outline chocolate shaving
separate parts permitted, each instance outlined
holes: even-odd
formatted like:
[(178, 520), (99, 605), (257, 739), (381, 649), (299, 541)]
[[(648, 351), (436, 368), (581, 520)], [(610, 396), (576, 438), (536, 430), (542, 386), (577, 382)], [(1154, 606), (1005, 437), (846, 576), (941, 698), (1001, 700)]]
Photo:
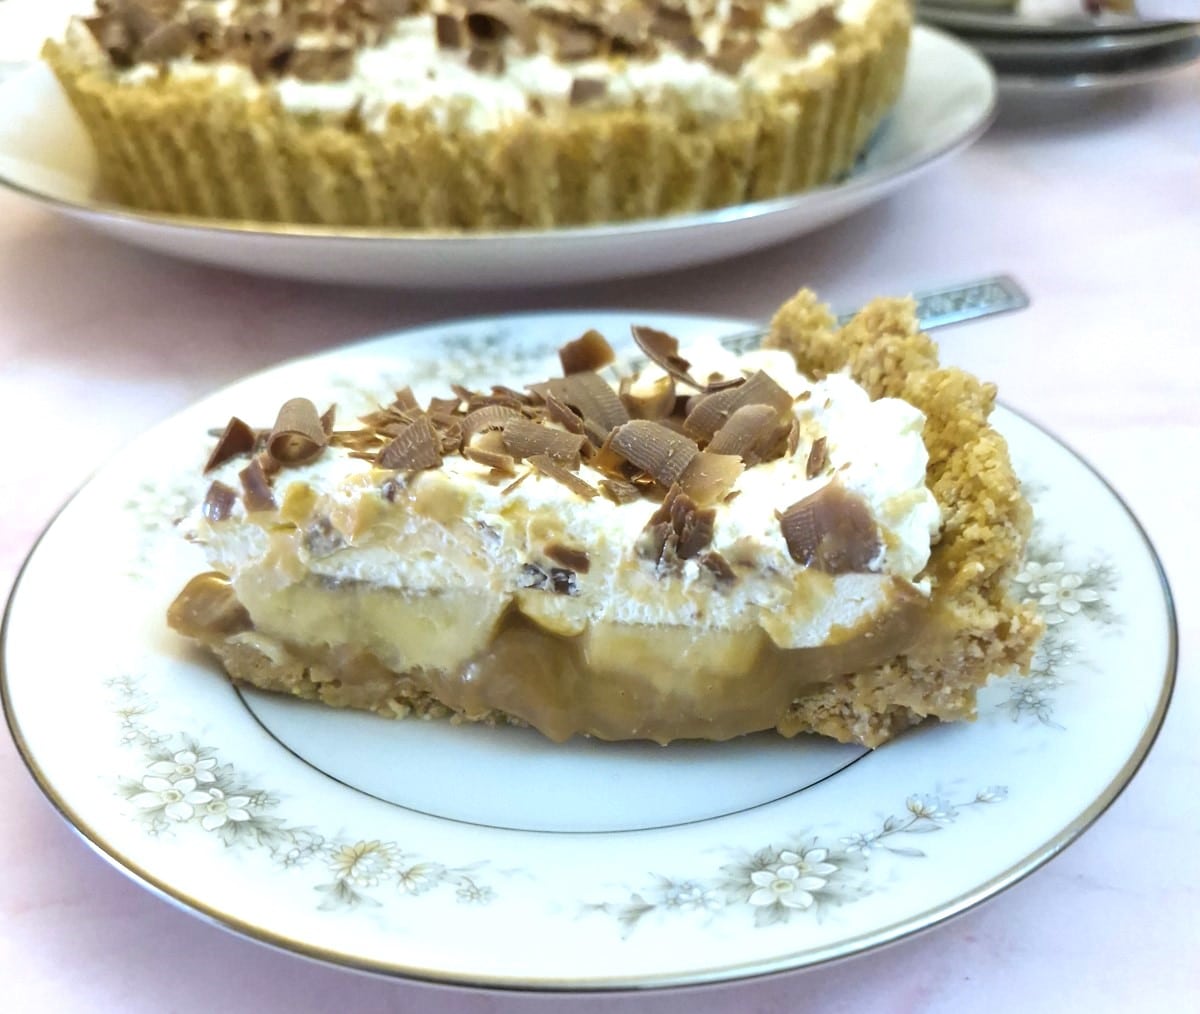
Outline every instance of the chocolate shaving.
[(740, 3), (733, 3), (729, 11), (729, 26), (735, 29), (757, 29), (763, 25), (763, 11), (761, 6), (751, 6)]
[(597, 443), (602, 442), (609, 432), (629, 421), (629, 414), (621, 400), (608, 383), (594, 373), (584, 372), (571, 374), (562, 378), (554, 378), (540, 384), (531, 385), (530, 390), (544, 398), (551, 396), (578, 412), (582, 418), (589, 436)]
[(469, 53), (467, 63), (471, 69), (481, 73), (501, 74), (505, 68), (505, 58), (503, 52), (498, 48), (487, 46), (475, 46)]
[(690, 409), (684, 423), (686, 432), (701, 440), (711, 440), (715, 434), (739, 408), (748, 405), (762, 404), (770, 406), (780, 415), (790, 410), (792, 403), (791, 395), (763, 371), (758, 371), (739, 386), (703, 395)]
[(133, 65), (136, 43), (125, 23), (111, 14), (83, 19), (85, 24), (99, 45), (105, 52), (114, 67), (124, 69)]
[(707, 448), (717, 453), (744, 455), (760, 440), (764, 432), (779, 418), (778, 414), (771, 406), (762, 404), (743, 405), (736, 410), (713, 435)]
[(739, 74), (744, 64), (755, 55), (760, 47), (757, 39), (751, 37), (739, 39), (723, 37), (716, 52), (709, 57), (709, 64), (720, 72), (734, 77)]
[(696, 455), (691, 461), (679, 479), (680, 490), (697, 503), (703, 505), (714, 503), (724, 498), (744, 471), (743, 461), (737, 456), (705, 450)]
[(648, 395), (635, 393), (630, 377), (623, 378), (619, 396), (632, 418), (641, 419), (661, 420), (673, 414), (676, 404), (675, 380), (669, 375), (656, 379), (653, 383), (651, 391)]
[(793, 416), (790, 425), (786, 440), (786, 448), (785, 453), (790, 457), (795, 455), (799, 447), (800, 431), (800, 427), (799, 420)]
[(791, 557), (799, 564), (830, 574), (868, 572), (881, 547), (875, 523), (862, 497), (849, 492), (838, 483), (830, 483), (811, 495), (789, 506), (780, 516), (780, 526)]
[(555, 460), (544, 454), (539, 454), (528, 457), (528, 463), (539, 473), (558, 482), (584, 499), (594, 499), (598, 494), (598, 490), (593, 486)]
[(178, 22), (169, 22), (159, 26), (145, 38), (138, 50), (138, 59), (161, 63), (180, 57), (189, 50), (191, 35), (186, 25)]
[(482, 406), (468, 413), (462, 420), (463, 441), (468, 444), (478, 435), (485, 432), (501, 430), (511, 420), (523, 418), (518, 410), (509, 406), (496, 404)]
[(669, 488), (677, 482), (700, 451), (693, 440), (664, 426), (660, 423), (648, 420), (634, 420), (626, 423), (612, 433), (611, 449), (650, 476), (664, 488)]
[(806, 464), (806, 478), (812, 479), (820, 475), (825, 469), (828, 463), (827, 440), (824, 435), (816, 439), (811, 448)]
[(286, 402), (281, 408), (267, 442), (267, 451), (273, 459), (281, 464), (294, 466), (306, 464), (316, 459), (326, 447), (329, 439), (313, 402), (303, 398), (294, 398)]
[(560, 424), (569, 432), (576, 434), (585, 434), (585, 427), (583, 419), (565, 403), (547, 391), (544, 396), (547, 415), (550, 419)]
[(632, 329), (633, 338), (641, 351), (652, 361), (677, 381), (699, 390), (704, 387), (689, 374), (691, 363), (679, 354), (679, 343), (677, 339), (665, 332), (648, 326), (634, 325)]
[(601, 489), (606, 496), (616, 504), (621, 505), (633, 502), (641, 499), (641, 492), (637, 486), (622, 479), (614, 478), (605, 478), (600, 483)]
[(830, 4), (819, 8), (811, 14), (799, 19), (786, 29), (783, 35), (793, 53), (800, 55), (806, 52), (814, 44), (837, 32), (841, 27), (841, 21)]
[(714, 508), (698, 508), (686, 495), (680, 494), (672, 505), (672, 523), (678, 537), (675, 549), (676, 555), (682, 560), (692, 559), (711, 544), (714, 532), (716, 512)]
[(497, 472), (507, 476), (515, 475), (515, 460), (511, 455), (481, 447), (474, 447), (467, 445), (462, 448), (462, 453), (464, 457), (490, 468)]
[(203, 474), (206, 474), (232, 458), (253, 452), (256, 441), (255, 433), (247, 423), (235, 416), (229, 419), (203, 469)]
[(380, 468), (409, 471), (414, 471), (440, 467), (442, 460), (441, 441), (429, 417), (423, 415), (407, 425), (381, 450), (376, 458), (376, 463)]
[(596, 55), (601, 47), (601, 37), (593, 30), (577, 25), (568, 25), (560, 29), (555, 36), (555, 54), (562, 62), (568, 62), (586, 59)]
[(463, 43), (463, 27), (458, 17), (454, 15), (445, 13), (438, 13), (435, 19), (435, 28), (437, 41), (440, 48), (456, 50), (461, 48)]
[(699, 560), (700, 564), (714, 576), (718, 584), (730, 584), (736, 582), (738, 576), (722, 555), (716, 551), (710, 551), (703, 554)]
[(440, 413), (452, 414), (457, 412), (461, 404), (461, 400), (457, 398), (444, 398), (434, 397), (430, 399), (427, 411), (429, 414)]
[(502, 431), (503, 442), (506, 450), (518, 459), (530, 458), (536, 455), (546, 455), (571, 467), (578, 467), (584, 439), (581, 435), (564, 432), (524, 419), (513, 419), (506, 423)]
[(790, 413), (786, 416), (781, 416), (772, 405), (752, 404), (739, 407), (714, 434), (706, 449), (716, 453), (739, 455), (748, 467), (777, 456), (782, 453), (793, 419)]
[(573, 79), (568, 97), (569, 104), (573, 107), (584, 105), (602, 98), (607, 92), (607, 83), (600, 79), (577, 77)]
[(655, 7), (651, 29), (653, 34), (676, 42), (695, 37), (693, 28), (691, 15), (685, 7), (661, 3)]
[(200, 55), (211, 57), (215, 55), (220, 29), (220, 24), (215, 15), (203, 10), (188, 11), (186, 25), (192, 40)]
[(565, 568), (551, 568), (547, 571), (531, 563), (526, 563), (517, 580), (517, 588), (546, 591), (573, 596), (578, 594), (576, 575), (575, 571)]
[(514, 491), (527, 479), (534, 473), (532, 469), (527, 469), (512, 482), (510, 483), (501, 490), (501, 495), (507, 495)]
[(261, 456), (254, 458), (248, 466), (238, 474), (243, 488), (243, 502), (247, 512), (254, 512), (275, 510), (277, 505)]
[(587, 372), (595, 372), (615, 361), (614, 351), (602, 334), (594, 329), (590, 329), (578, 338), (565, 344), (559, 349), (558, 354), (565, 375)]
[(233, 488), (219, 481), (214, 481), (209, 487), (202, 505), (201, 511), (204, 518), (212, 524), (226, 520), (231, 514), (237, 499), (237, 493)]
[(645, 45), (650, 20), (644, 12), (630, 8), (624, 8), (610, 17), (604, 27), (609, 38), (611, 49), (617, 53), (625, 52), (629, 53), (636, 52)]
[(432, 425), (440, 440), (440, 450), (443, 455), (453, 453), (459, 450), (464, 440), (463, 421), (459, 417), (444, 413), (436, 413), (428, 416)]
[(353, 66), (354, 50), (345, 47), (319, 48), (304, 48), (294, 50), (287, 64), (286, 72), (303, 82), (328, 82), (344, 80), (349, 77)]
[(517, 34), (518, 24), (527, 19), (528, 15), (519, 5), (511, 0), (478, 0), (472, 7), (466, 18), (466, 27), (468, 32), (474, 39), (485, 42), (497, 42), (510, 34)]
[(286, 16), (271, 17), (265, 13), (256, 13), (243, 22), (231, 25), (226, 34), (226, 45), (231, 55), (250, 67), (256, 78), (262, 80), (270, 76), (284, 73), (296, 47), (297, 24)]
[(716, 512), (714, 508), (701, 508), (676, 485), (669, 490), (662, 504), (649, 519), (638, 544), (638, 551), (656, 560), (660, 567), (695, 557), (711, 543), (714, 529)]
[(548, 558), (564, 567), (577, 573), (586, 574), (590, 568), (590, 559), (588, 554), (585, 550), (567, 546), (556, 542), (548, 545), (545, 549), (545, 554)]
[(336, 405), (331, 404), (321, 416), (319, 421), (323, 431), (327, 439), (331, 437), (333, 432), (336, 419)]

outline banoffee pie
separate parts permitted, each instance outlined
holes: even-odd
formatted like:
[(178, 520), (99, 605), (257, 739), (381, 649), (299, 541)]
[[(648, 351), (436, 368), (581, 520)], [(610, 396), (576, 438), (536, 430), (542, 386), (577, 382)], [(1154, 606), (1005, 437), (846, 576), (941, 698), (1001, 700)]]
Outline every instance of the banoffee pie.
[[(939, 368), (933, 343), (917, 329), (911, 301), (876, 300), (841, 329), (807, 291), (781, 308), (762, 347), (737, 356), (715, 341), (682, 348), (672, 335), (645, 326), (632, 329), (643, 365), (621, 370), (605, 337), (591, 330), (562, 346), (561, 375), (513, 388), (501, 376), (482, 389), (455, 387), (422, 402), (408, 389), (349, 428), (301, 396), (284, 403), (269, 430), (231, 419), (208, 459), (210, 491), (189, 524), (211, 567), (184, 587), (168, 612), (170, 625), (215, 653), (232, 679), (332, 706), (530, 725), (552, 739), (726, 739), (755, 731), (814, 732), (871, 746), (930, 716), (949, 721), (973, 716), (976, 691), (991, 676), (1027, 667), (1041, 625), (1034, 612), (1008, 594), (1032, 520), (1000, 435), (987, 424), (995, 389), (958, 370)], [(262, 419), (264, 406), (248, 405), (246, 418)]]

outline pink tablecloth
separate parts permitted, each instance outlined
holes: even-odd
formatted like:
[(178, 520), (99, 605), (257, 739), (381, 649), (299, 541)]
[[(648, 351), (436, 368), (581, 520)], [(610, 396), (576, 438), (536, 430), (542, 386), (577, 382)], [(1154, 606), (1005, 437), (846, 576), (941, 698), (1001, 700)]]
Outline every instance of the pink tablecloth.
[[(538, 294), (442, 295), (334, 290), (239, 276), (153, 257), (116, 245), (8, 194), (0, 194), (0, 589), (7, 590), (34, 539), (62, 501), (117, 448), (160, 418), (241, 374), (295, 355), (446, 315), (548, 306), (611, 306), (677, 309), (761, 318), (801, 283), (846, 308), (873, 294), (919, 289), (1000, 271), (1015, 273), (1034, 298), (1024, 313), (949, 330), (940, 337), (944, 357), (998, 382), (1004, 398), (1076, 447), (1105, 474), (1144, 522), (1174, 583), (1184, 640), (1179, 688), (1161, 740), (1130, 789), (1082, 840), (1044, 869), (981, 908), (920, 938), (833, 967), (687, 995), (572, 1000), (574, 1009), (791, 1011), (1182, 1010), (1200, 1006), (1200, 865), (1194, 860), (1200, 833), (1200, 695), (1193, 644), (1198, 631), (1196, 520), (1200, 515), (1200, 341), (1196, 326), (1200, 260), (1200, 134), (1196, 127), (1198, 73), (1186, 73), (1165, 83), (1082, 106), (1056, 104), (1006, 116), (976, 147), (881, 205), (804, 240), (728, 263), (665, 277)], [(447, 1012), (557, 1009), (562, 999), (473, 994), (371, 979), (267, 950), (199, 921), (139, 888), (90, 852), (42, 799), (6, 736), (0, 740), (0, 1007), (13, 1011), (438, 1010)]]

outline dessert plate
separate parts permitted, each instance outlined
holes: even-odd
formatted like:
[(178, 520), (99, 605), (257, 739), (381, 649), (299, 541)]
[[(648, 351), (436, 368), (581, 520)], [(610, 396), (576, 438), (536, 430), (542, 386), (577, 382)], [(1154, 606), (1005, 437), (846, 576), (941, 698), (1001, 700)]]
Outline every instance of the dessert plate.
[[(216, 423), (300, 392), (356, 412), (406, 381), (422, 396), (483, 377), (519, 384), (553, 369), (559, 344), (593, 326), (619, 341), (632, 316), (606, 312), (534, 315), (443, 324), (283, 365), (223, 390), (146, 434), (99, 472), (52, 523), (27, 561), (8, 606), (3, 635), (3, 699), (12, 734), (39, 787), (89, 844), (135, 879), (185, 908), (256, 940), (353, 969), (473, 986), (575, 991), (712, 982), (798, 968), (859, 953), (937, 924), (1001, 891), (1071, 844), (1120, 793), (1151, 748), (1175, 679), (1175, 628), (1170, 596), (1154, 550), (1115, 492), (1068, 448), (1010, 410), (996, 412), (1040, 519), (1028, 561), (1016, 581), (1043, 608), (1049, 629), (1030, 676), (997, 681), (983, 692), (975, 724), (920, 727), (873, 753), (806, 738), (789, 742), (764, 735), (721, 744), (551, 744), (531, 732), (351, 715), (233, 689), (216, 668), (165, 629), (164, 610), (202, 561), (171, 523), (204, 494), (197, 471)], [(690, 338), (743, 331), (745, 322), (639, 313), (637, 320)]]
[(1200, 32), (1150, 48), (1109, 58), (1067, 61), (1054, 58), (1018, 59), (1010, 60), (997, 56), (990, 56), (997, 70), (1000, 93), (1006, 97), (1068, 95), (1082, 92), (1095, 93), (1119, 90), (1160, 80), (1200, 61)]
[(917, 9), (921, 19), (943, 28), (980, 34), (1048, 36), (1052, 35), (1077, 36), (1104, 33), (1137, 33), (1169, 26), (1178, 26), (1187, 23), (1178, 21), (1149, 20), (1134, 16), (1115, 13), (1105, 13), (1092, 17), (1055, 18), (1020, 15), (1004, 10), (989, 10), (955, 4), (954, 0), (918, 0)]
[(990, 124), (997, 96), (992, 70), (969, 47), (934, 29), (916, 28), (901, 98), (856, 169), (843, 182), (794, 196), (688, 215), (611, 225), (470, 235), (208, 221), (133, 211), (104, 201), (95, 194), (95, 173), (90, 146), (48, 69), (38, 65), (0, 84), (0, 182), (102, 232), (155, 251), (235, 269), (322, 282), (417, 286), (482, 286), (550, 285), (635, 275), (690, 266), (768, 246), (824, 226), (882, 198), (972, 142)]
[(1045, 36), (1041, 37), (986, 35), (969, 36), (969, 42), (986, 56), (1005, 61), (1043, 61), (1051, 68), (1062, 68), (1088, 60), (1111, 60), (1152, 53), (1172, 44), (1185, 43), (1200, 38), (1200, 25), (1180, 25), (1147, 30), (1137, 33), (1102, 33), (1073, 36)]

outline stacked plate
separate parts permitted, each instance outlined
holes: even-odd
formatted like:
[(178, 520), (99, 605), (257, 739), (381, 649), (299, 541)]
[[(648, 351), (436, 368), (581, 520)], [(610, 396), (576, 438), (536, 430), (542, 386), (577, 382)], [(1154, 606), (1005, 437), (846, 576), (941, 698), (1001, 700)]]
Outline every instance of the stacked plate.
[(1010, 5), (985, 5), (969, 0), (917, 0), (920, 19), (948, 30), (976, 47), (991, 62), (1005, 91), (1069, 92), (1074, 90), (1117, 88), (1152, 80), (1200, 59), (1200, 23), (1143, 20), (1131, 15), (1106, 14), (1097, 17), (1051, 18), (1024, 14)]

